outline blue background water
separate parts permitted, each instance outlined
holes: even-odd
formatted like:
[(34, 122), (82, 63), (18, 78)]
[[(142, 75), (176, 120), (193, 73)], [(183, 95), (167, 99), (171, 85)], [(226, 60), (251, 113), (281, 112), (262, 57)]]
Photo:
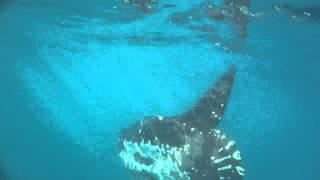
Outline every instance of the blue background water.
[[(145, 18), (138, 14), (132, 14), (135, 21), (129, 22), (127, 16), (131, 10), (119, 15), (111, 8), (117, 2), (105, 1), (63, 1), (9, 0), (0, 2), (0, 78), (1, 82), (0, 97), (0, 169), (13, 179), (31, 180), (38, 179), (52, 180), (61, 179), (128, 179), (127, 170), (123, 168), (117, 156), (115, 147), (119, 130), (130, 125), (145, 115), (156, 114), (171, 115), (181, 113), (193, 104), (231, 64), (236, 64), (239, 69), (232, 97), (223, 121), (219, 127), (235, 139), (242, 153), (249, 180), (289, 179), (294, 180), (316, 180), (320, 178), (318, 165), (320, 148), (319, 138), (320, 66), (320, 53), (319, 49), (320, 25), (291, 21), (287, 16), (272, 14), (250, 22), (248, 39), (232, 42), (244, 47), (233, 53), (227, 53), (207, 42), (199, 42), (195, 33), (181, 28), (169, 26), (165, 21), (169, 12), (165, 11)], [(154, 35), (152, 32), (159, 32), (169, 40), (181, 37), (186, 41), (165, 41), (157, 44), (146, 42), (129, 41), (128, 37)], [(268, 11), (275, 1), (255, 2), (253, 9)], [(217, 25), (219, 32), (225, 36), (231, 35), (226, 27)], [(181, 9), (186, 9), (192, 5), (190, 1), (183, 0)], [(317, 1), (297, 1), (298, 4), (311, 4)]]

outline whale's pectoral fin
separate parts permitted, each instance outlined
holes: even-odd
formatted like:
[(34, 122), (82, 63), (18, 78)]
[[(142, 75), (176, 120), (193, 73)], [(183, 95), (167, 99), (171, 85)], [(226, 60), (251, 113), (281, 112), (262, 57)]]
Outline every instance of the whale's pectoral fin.
[(212, 128), (218, 124), (219, 120), (221, 120), (224, 114), (225, 109), (229, 99), (233, 85), (236, 72), (236, 69), (233, 65), (216, 83), (196, 104), (191, 110), (182, 115), (181, 120), (187, 123), (191, 123), (191, 126), (199, 128), (203, 130), (207, 130)]

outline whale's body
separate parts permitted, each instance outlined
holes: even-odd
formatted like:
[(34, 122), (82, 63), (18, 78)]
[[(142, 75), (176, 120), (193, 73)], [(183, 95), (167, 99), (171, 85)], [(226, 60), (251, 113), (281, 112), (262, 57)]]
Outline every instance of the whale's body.
[(235, 75), (235, 68), (232, 68), (218, 80), (215, 86), (188, 111), (180, 116), (169, 117), (161, 116), (153, 116), (147, 117), (121, 132), (119, 148), (120, 152), (119, 154), (125, 165), (134, 175), (134, 179), (162, 179), (185, 180), (189, 179), (194, 180), (241, 180), (244, 176), (245, 170), (240, 164), (241, 159), (240, 152), (236, 149), (235, 142), (229, 138), (219, 130), (215, 129), (223, 115), (232, 89)]

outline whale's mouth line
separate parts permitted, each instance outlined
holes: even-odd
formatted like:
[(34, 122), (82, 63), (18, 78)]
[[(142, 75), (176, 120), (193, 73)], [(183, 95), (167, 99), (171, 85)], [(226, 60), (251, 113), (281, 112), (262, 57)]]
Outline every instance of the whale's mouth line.
[(144, 164), (148, 166), (152, 164), (153, 164), (154, 160), (151, 158), (141, 156), (140, 154), (136, 152), (135, 154), (134, 152), (134, 157), (136, 160), (138, 162), (142, 164)]

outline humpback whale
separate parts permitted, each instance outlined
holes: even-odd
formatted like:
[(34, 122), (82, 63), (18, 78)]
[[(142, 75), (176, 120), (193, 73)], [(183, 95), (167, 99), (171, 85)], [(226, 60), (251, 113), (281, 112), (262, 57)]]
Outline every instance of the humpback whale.
[(180, 115), (174, 116), (151, 116), (145, 117), (140, 121), (120, 132), (119, 145), (119, 155), (126, 168), (128, 168), (134, 179), (143, 179), (152, 180), (154, 179), (167, 180), (242, 180), (245, 175), (245, 170), (240, 163), (241, 161), (240, 151), (236, 148), (235, 142), (222, 132), (216, 128), (223, 116), (231, 93), (235, 77), (236, 71), (236, 67), (231, 67), (216, 83), (192, 108)]

